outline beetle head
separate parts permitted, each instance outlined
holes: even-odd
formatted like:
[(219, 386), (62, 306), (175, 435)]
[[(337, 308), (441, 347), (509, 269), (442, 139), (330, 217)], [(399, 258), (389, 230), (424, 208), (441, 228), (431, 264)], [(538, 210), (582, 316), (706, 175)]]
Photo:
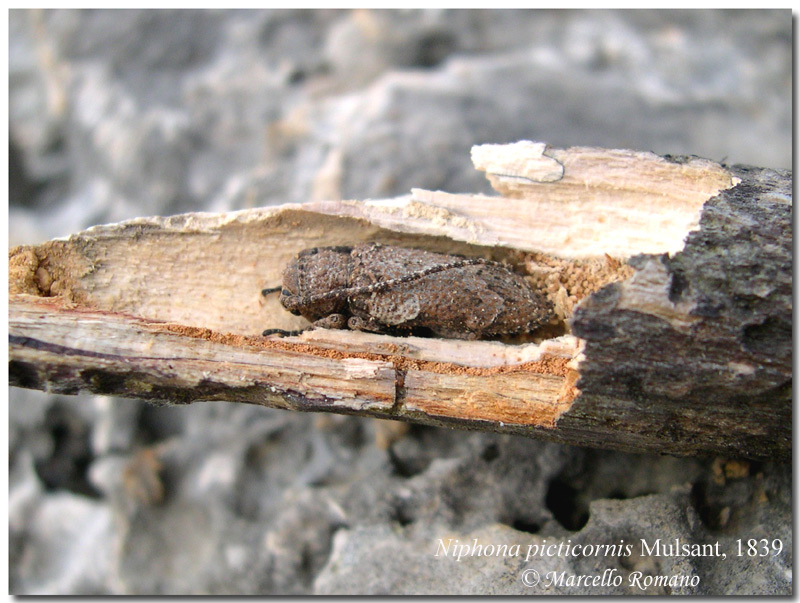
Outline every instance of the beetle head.
[(337, 291), (346, 288), (352, 260), (350, 253), (352, 249), (348, 247), (326, 247), (306, 250), (297, 255), (285, 269), (283, 275), (283, 286), (279, 298), (280, 302), (287, 310), (296, 315), (301, 315), (313, 322), (328, 315), (338, 313), (346, 313), (347, 305), (346, 294), (336, 295)]

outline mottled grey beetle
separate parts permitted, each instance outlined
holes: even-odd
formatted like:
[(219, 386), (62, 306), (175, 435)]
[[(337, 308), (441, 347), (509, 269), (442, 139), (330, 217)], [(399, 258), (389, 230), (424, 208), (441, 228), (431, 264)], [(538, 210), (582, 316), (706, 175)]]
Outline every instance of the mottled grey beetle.
[[(461, 339), (474, 339), (528, 333), (547, 323), (552, 315), (552, 305), (522, 277), (501, 264), (481, 258), (469, 258), (372, 243), (349, 247), (326, 247), (304, 250), (287, 266), (283, 274), (283, 286), (261, 291), (265, 295), (280, 290), (280, 302), (286, 309), (311, 321), (315, 327), (346, 328), (384, 333), (429, 331), (438, 336)], [(268, 328), (262, 335), (278, 334), (291, 335), (301, 333)]]

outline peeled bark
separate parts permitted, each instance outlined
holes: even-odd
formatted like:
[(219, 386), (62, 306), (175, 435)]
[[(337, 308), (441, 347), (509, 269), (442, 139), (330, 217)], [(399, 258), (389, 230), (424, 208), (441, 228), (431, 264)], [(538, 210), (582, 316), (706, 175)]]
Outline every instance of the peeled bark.
[[(312, 203), (223, 214), (199, 214), (143, 219), (90, 229), (66, 239), (10, 251), (10, 376), (12, 385), (68, 393), (84, 391), (175, 403), (209, 400), (241, 401), (297, 410), (338, 412), (543, 437), (573, 444), (685, 455), (714, 453), (758, 459), (791, 459), (791, 173), (744, 167), (727, 168), (696, 158), (661, 158), (651, 154), (590, 148), (550, 149), (541, 143), (475, 147), (472, 157), (503, 197), (413, 191), (410, 196), (382, 201)], [(318, 330), (283, 339), (259, 337), (264, 328), (294, 329), (304, 324), (259, 291), (279, 284), (282, 267), (302, 248), (368, 241), (488, 258), (512, 264), (546, 293), (557, 309), (554, 323), (530, 336), (503, 342), (462, 341)]]

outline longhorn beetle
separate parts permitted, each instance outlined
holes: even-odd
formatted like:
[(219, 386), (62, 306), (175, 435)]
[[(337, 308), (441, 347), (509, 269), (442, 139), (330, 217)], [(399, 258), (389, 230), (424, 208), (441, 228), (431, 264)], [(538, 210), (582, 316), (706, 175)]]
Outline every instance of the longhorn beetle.
[[(468, 258), (371, 243), (348, 247), (321, 247), (301, 251), (283, 271), (283, 286), (261, 290), (263, 296), (280, 291), (279, 301), (287, 310), (312, 322), (313, 327), (346, 328), (384, 333), (397, 333), (427, 330), (440, 337), (463, 339), (477, 339), (530, 332), (546, 324), (552, 316), (552, 304), (522, 277), (501, 264), (481, 258)], [(262, 335), (294, 335), (301, 332), (267, 328)]]

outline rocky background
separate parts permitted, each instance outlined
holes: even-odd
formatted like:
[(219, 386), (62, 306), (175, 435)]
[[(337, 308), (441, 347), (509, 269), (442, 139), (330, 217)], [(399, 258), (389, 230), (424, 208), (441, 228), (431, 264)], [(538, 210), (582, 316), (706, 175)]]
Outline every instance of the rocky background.
[[(790, 169), (792, 161), (792, 23), (790, 11), (597, 12), (569, 11), (17, 11), (10, 11), (10, 245), (36, 243), (96, 224), (155, 214), (225, 210), (325, 198), (382, 198), (406, 193), (413, 187), (460, 192), (490, 191), (469, 162), (471, 144), (533, 139), (559, 146), (591, 145), (703, 156), (720, 161)], [(681, 459), (582, 449), (511, 437), (383, 423), (352, 417), (301, 414), (228, 403), (200, 403), (185, 407), (155, 407), (139, 401), (84, 396), (67, 397), (10, 389), (10, 589), (14, 594), (328, 594), (475, 593), (642, 594), (629, 576), (685, 576), (698, 584), (650, 586), (647, 593), (788, 594), (792, 592), (791, 467), (720, 459)], [(537, 556), (525, 560), (529, 544), (632, 544), (634, 554)], [(644, 556), (639, 543), (717, 543), (727, 557)], [(546, 572), (601, 575), (608, 569), (622, 584), (546, 586)], [(521, 554), (453, 556), (457, 546), (519, 544)], [(543, 581), (527, 587), (526, 568), (538, 570)], [(748, 555), (747, 539), (759, 540), (756, 555)]]

